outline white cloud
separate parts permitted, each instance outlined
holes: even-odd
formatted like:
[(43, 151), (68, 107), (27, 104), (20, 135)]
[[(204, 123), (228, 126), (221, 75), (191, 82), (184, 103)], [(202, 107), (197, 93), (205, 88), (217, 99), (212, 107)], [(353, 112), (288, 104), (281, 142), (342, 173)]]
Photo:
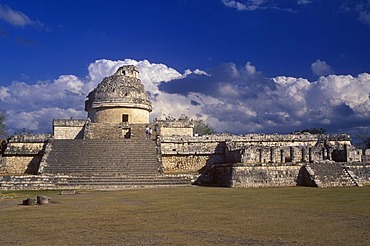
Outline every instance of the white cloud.
[(239, 11), (243, 11), (245, 10), (249, 11), (258, 9), (262, 8), (266, 8), (262, 6), (266, 3), (266, 0), (249, 0), (245, 1), (245, 3), (239, 1), (229, 0), (222, 0), (222, 3), (226, 6), (231, 8), (235, 8)]
[(63, 109), (56, 107), (49, 107), (47, 108), (41, 108), (36, 110), (26, 111), (21, 111), (11, 110), (7, 111), (8, 116), (7, 123), (8, 126), (11, 126), (12, 130), (17, 130), (25, 128), (35, 132), (51, 133), (52, 119), (67, 119), (71, 118), (80, 119), (86, 118), (86, 113), (80, 110), (77, 110), (73, 108)]
[(105, 77), (114, 73), (118, 67), (127, 64), (132, 64), (137, 66), (140, 72), (140, 77), (150, 95), (153, 107), (150, 119), (163, 117), (169, 115), (175, 117), (185, 114), (193, 118), (201, 118), (213, 126), (220, 132), (246, 133), (251, 132), (288, 132), (311, 127), (324, 127), (329, 130), (340, 129), (348, 129), (352, 127), (368, 126), (370, 122), (370, 73), (364, 73), (357, 76), (345, 75), (334, 75), (322, 76), (315, 81), (308, 81), (307, 79), (282, 76), (267, 78), (249, 62), (241, 68), (232, 63), (225, 64), (205, 71), (197, 70), (181, 73), (163, 64), (152, 63), (146, 60), (140, 61), (127, 59), (118, 61), (104, 60), (98, 60), (88, 65), (88, 75), (84, 78), (79, 78), (73, 75), (61, 75), (57, 80), (40, 82), (32, 85), (21, 82), (14, 82), (7, 86), (0, 87), (0, 107), (6, 109), (9, 115), (7, 122), (8, 126), (14, 130), (26, 128), (39, 132), (50, 132), (52, 118), (86, 118), (84, 103), (86, 95)]
[(299, 5), (306, 5), (311, 3), (313, 1), (309, 0), (298, 0), (297, 3)]
[(96, 87), (95, 86), (103, 80), (103, 78), (111, 75), (115, 73), (118, 68), (124, 65), (135, 65), (138, 69), (140, 73), (140, 77), (147, 91), (153, 93), (157, 93), (157, 85), (161, 82), (165, 81), (169, 81), (173, 79), (181, 77), (181, 74), (174, 69), (170, 68), (163, 64), (150, 63), (148, 60), (138, 61), (131, 59), (120, 60), (114, 61), (103, 59), (97, 60), (89, 65), (88, 68), (89, 75), (88, 76), (89, 83), (85, 84), (85, 93), (87, 93)]
[(311, 64), (311, 69), (314, 74), (320, 76), (325, 76), (331, 74), (333, 74), (334, 71), (332, 70), (331, 66), (324, 61), (322, 61), (318, 59), (319, 60), (317, 60)]
[[(232, 0), (221, 0), (222, 4), (223, 4), (227, 7), (232, 8), (234, 8), (239, 11), (248, 11), (263, 10), (272, 9), (281, 11), (294, 12), (292, 13), (297, 12), (297, 10), (290, 8), (288, 8), (284, 6), (285, 2), (274, 0), (238, 0), (240, 1)], [(297, 4), (300, 5), (306, 5), (312, 2), (309, 0), (297, 0)]]
[(370, 25), (370, 0), (367, 0), (367, 2), (363, 2), (359, 4), (358, 4), (356, 9), (359, 15), (359, 16), (358, 20), (364, 23), (365, 24)]
[(349, 1), (345, 3), (342, 7), (345, 11), (353, 12), (357, 14), (358, 16), (357, 20), (367, 25), (370, 25), (370, 0), (363, 0), (361, 1)]
[(366, 24), (370, 25), (370, 11), (361, 11), (359, 14), (359, 19), (358, 17), (359, 21), (360, 21)]
[(27, 16), (23, 13), (19, 11), (14, 10), (7, 6), (1, 5), (0, 3), (0, 19), (1, 19), (7, 22), (12, 25), (17, 26), (22, 26), (31, 25), (35, 23), (37, 22), (33, 21)]

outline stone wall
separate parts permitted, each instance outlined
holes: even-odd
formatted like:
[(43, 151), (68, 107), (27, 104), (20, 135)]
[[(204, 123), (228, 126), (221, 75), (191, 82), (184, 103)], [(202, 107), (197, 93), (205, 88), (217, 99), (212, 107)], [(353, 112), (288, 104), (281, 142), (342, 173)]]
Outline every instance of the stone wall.
[(137, 108), (131, 107), (123, 108), (125, 107), (102, 107), (90, 111), (89, 113), (90, 115), (91, 121), (95, 123), (106, 123), (110, 124), (115, 123), (120, 124), (123, 120), (123, 115), (128, 115), (128, 123), (131, 124), (149, 124), (149, 111), (144, 109)]
[(11, 175), (16, 174), (37, 174), (37, 170), (38, 170), (42, 155), (36, 155), (32, 156), (7, 156), (3, 157), (3, 173), (1, 174), (7, 174)]
[(162, 160), (164, 171), (173, 171), (184, 172), (182, 171), (196, 172), (206, 165), (220, 164), (225, 162), (225, 157), (224, 153), (225, 149), (225, 143), (216, 138), (200, 137), (185, 137), (173, 136), (171, 137), (161, 137), (160, 140)]
[(163, 134), (165, 136), (189, 136), (193, 135), (193, 128), (182, 128), (180, 127), (176, 128), (168, 127), (170, 128), (164, 127), (162, 127), (161, 130), (161, 134)]
[(53, 135), (55, 139), (83, 139), (84, 135), (84, 128), (87, 121), (86, 120), (78, 119), (54, 119), (53, 122)]
[(89, 123), (86, 125), (84, 137), (86, 139), (122, 139), (123, 137), (122, 128), (122, 124), (109, 124), (93, 123)]
[(284, 186), (282, 187), (291, 186), (297, 186), (297, 179), (298, 175), (301, 165), (280, 165), (258, 166), (252, 166), (242, 166), (233, 168), (231, 179), (231, 187), (245, 188), (254, 187), (275, 187)]
[(365, 163), (369, 162), (370, 164), (370, 149), (366, 149), (364, 152), (364, 153), (361, 158), (361, 162), (365, 162)]
[(242, 188), (259, 187), (280, 187), (299, 186), (325, 187), (361, 186), (361, 183), (369, 183), (370, 179), (370, 163), (365, 164), (361, 163), (354, 164), (343, 168), (342, 163), (330, 162), (325, 162), (307, 165), (302, 163), (278, 165), (274, 164), (255, 165), (241, 164), (220, 164), (206, 167), (197, 180), (197, 185), (232, 187)]
[(197, 182), (202, 185), (214, 186), (233, 187), (237, 188), (278, 187), (296, 186), (298, 174), (301, 167), (301, 165), (266, 165), (262, 166), (252, 165), (230, 164), (221, 164), (209, 167), (205, 171), (199, 178)]
[(370, 162), (366, 162), (368, 163), (357, 163), (347, 164), (346, 166), (358, 177), (360, 182), (363, 183), (370, 183)]
[(44, 148), (48, 140), (51, 139), (51, 135), (16, 135), (7, 140), (6, 147), (2, 156), (1, 166), (1, 174), (37, 174), (38, 167), (42, 157), (44, 153)]
[(202, 168), (208, 165), (223, 163), (224, 158), (223, 155), (216, 155), (218, 154), (210, 155), (179, 155), (162, 155), (162, 164), (164, 172), (200, 172)]
[(161, 136), (162, 137), (166, 138), (167, 137), (177, 136), (192, 137), (193, 135), (194, 122), (192, 120), (186, 119), (172, 119), (160, 120), (156, 119), (153, 123), (154, 124), (157, 131)]
[[(319, 162), (327, 160), (333, 160), (342, 162), (346, 160), (348, 150), (351, 161), (358, 161), (362, 158), (357, 149), (350, 145), (350, 140), (349, 136), (344, 134), (338, 135), (323, 135), (301, 134), (280, 135), (276, 134), (251, 134), (242, 136), (225, 134), (202, 136), (197, 137), (193, 136), (161, 136), (160, 140), (162, 159), (164, 170), (179, 171), (195, 171), (199, 170), (201, 165), (213, 164), (230, 163), (259, 164), (269, 164), (274, 163), (278, 164), (291, 163)], [(197, 161), (189, 161), (194, 157)]]

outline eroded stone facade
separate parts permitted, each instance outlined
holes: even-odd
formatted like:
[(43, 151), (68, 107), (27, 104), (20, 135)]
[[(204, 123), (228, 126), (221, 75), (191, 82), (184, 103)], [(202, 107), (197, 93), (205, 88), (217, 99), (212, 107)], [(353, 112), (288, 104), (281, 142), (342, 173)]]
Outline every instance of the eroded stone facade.
[[(196, 165), (191, 169), (188, 164), (188, 156), (206, 156), (208, 161), (203, 164), (239, 163), (250, 164), (285, 163), (307, 163), (327, 161), (356, 162), (360, 162), (363, 157), (361, 151), (352, 146), (348, 135), (323, 135), (301, 134), (280, 135), (276, 134), (252, 134), (243, 136), (224, 134), (219, 135), (201, 136), (197, 137), (191, 136), (161, 136), (161, 151), (164, 170), (173, 170), (176, 166), (180, 172), (182, 167), (186, 167), (186, 170), (197, 171), (199, 165)], [(176, 160), (176, 165), (173, 160)]]
[(149, 114), (152, 110), (152, 107), (144, 88), (138, 76), (139, 72), (135, 66), (130, 65), (120, 67), (114, 75), (107, 77), (92, 91), (87, 95), (88, 99), (85, 103), (85, 109), (88, 113), (88, 117), (92, 123), (115, 123), (126, 122), (130, 124), (149, 124)]
[(167, 119), (163, 120), (159, 119), (155, 119), (153, 123), (153, 125), (155, 125), (156, 130), (159, 135), (163, 137), (182, 136), (193, 136), (194, 123), (192, 120), (186, 119)]
[(72, 119), (54, 119), (53, 122), (53, 135), (55, 139), (83, 139), (84, 135), (84, 128), (87, 121), (86, 120)]
[(36, 174), (41, 160), (44, 153), (44, 149), (47, 142), (51, 137), (51, 135), (17, 135), (8, 139), (7, 143), (1, 158), (1, 170), (2, 174)]

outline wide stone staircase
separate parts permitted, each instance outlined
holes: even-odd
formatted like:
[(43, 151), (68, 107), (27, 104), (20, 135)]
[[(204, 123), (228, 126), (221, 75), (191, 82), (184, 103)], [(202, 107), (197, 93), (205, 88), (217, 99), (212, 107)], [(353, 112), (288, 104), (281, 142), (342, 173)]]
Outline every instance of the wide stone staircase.
[(113, 140), (103, 139), (80, 139), (76, 140), (52, 140), (47, 148), (51, 150), (40, 165), (44, 165), (43, 173), (54, 174), (66, 174), (96, 176), (110, 176), (133, 175), (153, 175), (158, 173), (159, 165), (157, 158), (155, 141), (124, 139)]
[(312, 181), (312, 183), (321, 188), (326, 187), (332, 187), (355, 186), (362, 186), (355, 175), (342, 163), (336, 162), (327, 162), (325, 163), (314, 163), (306, 164), (304, 167), (307, 173)]
[(0, 189), (117, 189), (135, 187), (181, 186), (190, 185), (194, 177), (187, 175), (164, 175), (159, 172), (159, 163), (157, 159), (156, 148), (155, 142), (151, 140), (139, 139), (90, 139), (68, 140), (58, 140), (54, 139), (49, 142), (46, 147), (44, 156), (41, 162), (39, 170), (40, 175), (28, 176), (7, 176), (0, 178)]

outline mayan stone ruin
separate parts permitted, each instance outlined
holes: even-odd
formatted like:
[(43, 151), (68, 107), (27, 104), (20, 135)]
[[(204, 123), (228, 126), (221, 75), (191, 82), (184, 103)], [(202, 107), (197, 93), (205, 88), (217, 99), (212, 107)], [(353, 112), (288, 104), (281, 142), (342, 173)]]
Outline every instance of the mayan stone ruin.
[[(139, 78), (139, 72), (135, 66), (121, 66), (113, 75), (103, 79), (88, 95), (85, 103), (86, 119), (53, 119), (53, 135), (14, 135), (2, 144), (0, 171), (0, 189), (6, 190), (17, 189), (118, 189), (130, 187), (144, 187), (202, 185), (230, 187), (245, 187), (308, 186), (316, 187), (357, 186), (370, 182), (370, 150), (363, 151), (354, 147), (349, 136), (345, 134), (331, 135), (301, 133), (284, 135), (274, 134), (254, 134), (242, 135), (220, 134), (197, 136), (193, 134), (194, 122), (190, 119), (157, 119), (150, 123), (149, 115), (152, 110), (152, 105)], [(150, 139), (146, 139), (145, 129), (150, 127), (154, 131)]]

